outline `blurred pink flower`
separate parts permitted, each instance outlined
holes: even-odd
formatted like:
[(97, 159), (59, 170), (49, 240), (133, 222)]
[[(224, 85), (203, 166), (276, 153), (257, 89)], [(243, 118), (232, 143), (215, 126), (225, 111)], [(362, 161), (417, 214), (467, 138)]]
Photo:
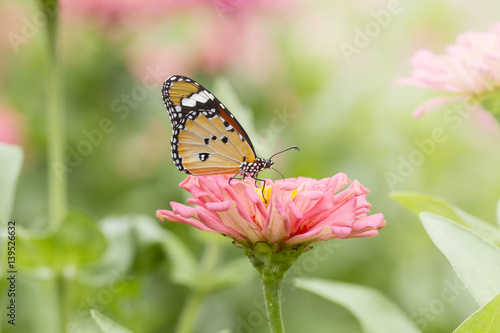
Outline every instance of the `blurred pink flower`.
[(276, 14), (281, 16), (285, 13), (293, 10), (292, 0), (283, 0), (275, 2), (263, 0), (250, 2), (236, 2), (228, 0), (216, 0), (190, 8), (189, 15), (178, 15), (167, 20), (161, 25), (157, 25), (147, 33), (140, 34), (129, 44), (128, 61), (129, 67), (135, 78), (141, 81), (150, 71), (152, 65), (162, 77), (161, 83), (167, 77), (176, 73), (182, 73), (193, 76), (200, 72), (214, 74), (233, 69), (244, 71), (246, 77), (250, 76), (254, 79), (261, 80), (280, 68), (280, 63), (276, 61), (277, 55), (273, 46), (275, 42), (269, 33), (276, 21), (268, 18)]
[(17, 145), (24, 145), (25, 141), (25, 125), (22, 117), (19, 113), (6, 109), (0, 107), (0, 142), (5, 143)]
[(451, 93), (453, 96), (434, 98), (426, 101), (415, 110), (414, 117), (418, 117), (425, 113), (432, 111), (444, 105), (469, 100), (477, 100), (483, 95), (494, 91), (500, 87), (500, 23), (495, 23), (490, 30), (478, 33), (469, 31), (458, 36), (455, 44), (447, 46), (445, 54), (438, 55), (429, 50), (423, 49), (417, 51), (409, 62), (413, 67), (412, 77), (402, 78), (396, 81), (400, 84), (406, 84), (429, 89)]
[(98, 28), (103, 28), (107, 39), (125, 41), (128, 49), (128, 63), (131, 72), (138, 81), (153, 76), (159, 85), (170, 75), (177, 73), (193, 76), (200, 72), (215, 74), (231, 68), (243, 70), (257, 80), (272, 73), (280, 65), (279, 61), (272, 61), (276, 56), (273, 52), (275, 43), (269, 33), (276, 21), (268, 18), (293, 11), (295, 0), (274, 0), (237, 1), (231, 0), (189, 0), (185, 1), (167, 0), (147, 0), (143, 1), (131, 0), (78, 0), (61, 3), (61, 18), (72, 24), (77, 21), (97, 23)]
[(236, 16), (241, 17), (243, 15), (254, 15), (256, 10), (264, 9), (265, 10), (276, 8), (285, 8), (290, 5), (291, 0), (281, 0), (277, 1), (267, 0), (245, 1), (223, 0), (146, 0), (142, 1), (134, 0), (80, 0), (76, 1), (66, 1), (61, 3), (61, 13), (65, 16), (73, 18), (90, 18), (108, 27), (114, 27), (120, 29), (128, 27), (136, 31), (137, 27), (128, 25), (135, 23), (141, 22), (151, 24), (156, 19), (165, 19), (167, 16), (171, 19), (180, 14), (185, 13), (191, 15), (196, 14), (201, 8), (202, 10), (208, 9), (217, 15), (221, 21), (222, 20)]
[(253, 178), (228, 183), (229, 176), (216, 175), (212, 176), (190, 176), (179, 185), (194, 196), (186, 201), (196, 206), (192, 207), (171, 201), (172, 210), (158, 210), (156, 214), (159, 219), (188, 224), (204, 231), (219, 233), (232, 238), (238, 243), (251, 247), (259, 242), (278, 245), (280, 249), (301, 244), (306, 244), (337, 238), (374, 237), (386, 223), (382, 214), (367, 215), (371, 206), (366, 200), (366, 195), (369, 191), (356, 180), (352, 182), (342, 173), (320, 180), (300, 177), (275, 181), (267, 180), (264, 194), (261, 189), (255, 187)]
[(255, 18), (249, 18), (244, 22), (237, 22), (229, 28), (213, 13), (214, 17), (209, 22), (195, 23), (189, 27), (189, 31), (184, 31), (183, 39), (175, 42), (160, 43), (149, 36), (140, 37), (130, 45), (128, 56), (128, 66), (135, 79), (140, 80), (151, 73), (151, 68), (155, 68), (155, 76), (162, 79), (158, 82), (163, 82), (165, 78), (176, 73), (194, 76), (200, 71), (214, 75), (232, 69), (244, 70), (246, 74), (255, 78), (264, 78), (279, 67), (272, 47), (265, 47), (273, 43), (265, 29)]
[(114, 26), (156, 18), (162, 15), (169, 14), (173, 14), (176, 10), (188, 8), (195, 5), (211, 3), (209, 0), (185, 0), (181, 1), (171, 0), (145, 0), (141, 1), (133, 0), (79, 0), (77, 1), (66, 1), (61, 4), (61, 10), (64, 15), (68, 15), (72, 17), (87, 17), (105, 25)]

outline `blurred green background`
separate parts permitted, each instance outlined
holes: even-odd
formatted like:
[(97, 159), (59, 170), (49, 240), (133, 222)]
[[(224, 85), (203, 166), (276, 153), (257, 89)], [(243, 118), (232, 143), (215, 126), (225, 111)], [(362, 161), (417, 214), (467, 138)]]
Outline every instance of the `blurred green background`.
[[(44, 69), (45, 29), (36, 1), (0, 1), (0, 119), (7, 142), (21, 145), (25, 155), (12, 216), (26, 231), (18, 233), (18, 324), (14, 329), (2, 318), (1, 326), (5, 332), (61, 332), (61, 316), (68, 332), (98, 332), (88, 310), (93, 307), (134, 332), (173, 332), (180, 310), (190, 291), (175, 275), (175, 250), (169, 252), (159, 236), (164, 228), (180, 238), (197, 259), (205, 255), (205, 243), (220, 242), (220, 264), (243, 257), (228, 239), (208, 237), (188, 226), (156, 222), (155, 210), (170, 208), (169, 201), (185, 202), (186, 194), (176, 185), (186, 177), (176, 169), (170, 158), (170, 123), (160, 95), (162, 81), (174, 73), (193, 77), (218, 96), (247, 129), (261, 158), (292, 145), (300, 146), (301, 153), (290, 152), (275, 158), (276, 166), (286, 177), (306, 176), (321, 179), (342, 171), (371, 190), (367, 200), (373, 204), (372, 213), (383, 212), (388, 224), (376, 238), (330, 241), (325, 246), (333, 249), (328, 258), (308, 267), (313, 251), (302, 255), (290, 276), (318, 277), (375, 287), (400, 306), (423, 332), (450, 332), (479, 306), (457, 281), (454, 271), (426, 235), (417, 217), (389, 198), (388, 192), (404, 190), (425, 192), (445, 199), (468, 212), (493, 223), (500, 190), (500, 130), (478, 114), (452, 122), (444, 118), (442, 110), (414, 119), (410, 115), (421, 102), (438, 94), (411, 87), (395, 87), (395, 79), (410, 75), (409, 57), (421, 47), (440, 53), (464, 30), (485, 31), (498, 19), (499, 1), (435, 1), (359, 0), (347, 2), (282, 0), (272, 1), (117, 1), (68, 0), (62, 3), (59, 24), (59, 47), (67, 141), (68, 204), (74, 215), (58, 235), (46, 235), (47, 219), (47, 140)], [(263, 300), (257, 274), (249, 263), (239, 268), (240, 280), (223, 284), (203, 300), (194, 332), (269, 332), (260, 308)], [(283, 318), (288, 332), (362, 332), (358, 323), (347, 310), (286, 284)], [(444, 142), (428, 143), (437, 127), (447, 135)], [(453, 286), (455, 300), (444, 302), (442, 294)], [(279, 175), (266, 171), (260, 176), (278, 179)], [(345, 45), (357, 48), (346, 56)], [(431, 146), (427, 152), (420, 147), (424, 142)]]

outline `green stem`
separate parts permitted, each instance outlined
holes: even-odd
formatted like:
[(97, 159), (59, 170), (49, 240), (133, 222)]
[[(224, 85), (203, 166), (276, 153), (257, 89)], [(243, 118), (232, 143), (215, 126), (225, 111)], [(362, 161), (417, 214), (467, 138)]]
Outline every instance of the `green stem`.
[[(64, 145), (65, 141), (64, 128), (65, 123), (64, 116), (61, 106), (61, 83), (57, 52), (57, 22), (58, 4), (57, 0), (39, 0), (40, 7), (46, 18), (46, 71), (45, 75), (46, 89), (46, 111), (47, 117), (46, 127), (47, 137), (47, 168), (48, 190), (48, 215), (49, 223), (48, 228), (53, 230), (59, 226), (66, 213), (66, 189), (67, 183), (64, 168)], [(57, 272), (56, 282), (58, 293), (60, 332), (65, 332), (67, 320), (66, 287), (67, 282), (63, 272)]]
[(40, 0), (41, 8), (44, 13), (46, 18), (47, 52), (46, 75), (46, 103), (47, 123), (46, 123), (48, 146), (47, 170), (48, 184), (48, 207), (49, 227), (57, 227), (66, 213), (66, 185), (67, 187), (66, 172), (64, 166), (64, 144), (65, 140), (64, 129), (65, 121), (63, 112), (61, 106), (61, 84), (57, 53), (57, 17), (58, 5), (56, 0)]
[(264, 272), (261, 274), (261, 278), (263, 285), (264, 296), (267, 316), (270, 328), (271, 333), (281, 333), (285, 332), (282, 318), (281, 303), (281, 296), (282, 284), (284, 279), (284, 275), (278, 276), (270, 270), (266, 270), (269, 272)]
[(257, 270), (262, 281), (267, 315), (271, 333), (278, 333), (285, 332), (282, 318), (281, 307), (281, 292), (284, 279), (286, 273), (291, 266), (308, 247), (307, 244), (300, 244), (294, 247), (282, 248), (277, 244), (268, 244), (264, 242), (258, 242), (251, 246), (243, 246), (243, 250), (254, 266)]
[(183, 306), (179, 319), (178, 323), (174, 332), (177, 333), (187, 333), (192, 332), (193, 324), (195, 323), (195, 319), (199, 310), (201, 303), (205, 295), (198, 290), (192, 290)]
[(189, 333), (193, 331), (193, 327), (196, 321), (201, 304), (206, 295), (209, 294), (213, 286), (212, 283), (213, 278), (212, 276), (220, 255), (220, 245), (215, 242), (207, 244), (201, 263), (200, 272), (200, 283), (196, 289), (192, 289), (185, 303), (181, 312), (177, 326), (174, 332), (177, 333)]
[(60, 308), (59, 311), (59, 315), (60, 327), (59, 332), (66, 332), (67, 314), (67, 297), (66, 299), (67, 291), (67, 282), (63, 272), (58, 272), (56, 278), (56, 283), (58, 295), (58, 303)]

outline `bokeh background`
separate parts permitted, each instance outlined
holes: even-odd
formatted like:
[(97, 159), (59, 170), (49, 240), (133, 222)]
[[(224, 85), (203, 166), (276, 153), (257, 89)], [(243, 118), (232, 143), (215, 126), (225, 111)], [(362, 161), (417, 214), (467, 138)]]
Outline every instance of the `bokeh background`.
[[(256, 0), (124, 1), (70, 0), (62, 1), (59, 22), (59, 47), (63, 84), (63, 107), (66, 119), (66, 144), (69, 206), (92, 231), (82, 234), (85, 248), (59, 248), (56, 240), (43, 243), (47, 221), (47, 139), (44, 72), (45, 28), (36, 1), (0, 1), (0, 141), (22, 146), (25, 157), (17, 189), (13, 217), (26, 231), (19, 240), (18, 323), (14, 330), (3, 318), (1, 325), (6, 332), (60, 332), (63, 321), (67, 332), (99, 332), (88, 311), (92, 307), (134, 332), (174, 332), (179, 313), (191, 290), (176, 279), (174, 261), (159, 241), (143, 235), (165, 229), (177, 236), (198, 260), (205, 254), (207, 243), (220, 241), (219, 265), (241, 257), (242, 252), (217, 234), (216, 240), (186, 226), (156, 222), (155, 210), (170, 208), (169, 201), (183, 202), (187, 197), (177, 185), (186, 177), (176, 169), (170, 158), (170, 123), (160, 95), (162, 81), (174, 73), (193, 77), (219, 97), (247, 129), (261, 158), (295, 144), (302, 150), (283, 154), (275, 159), (277, 169), (287, 177), (306, 176), (320, 179), (342, 171), (371, 190), (368, 199), (373, 205), (372, 212), (383, 212), (388, 224), (376, 238), (330, 241), (331, 254), (316, 265), (304, 263), (314, 250), (302, 256), (289, 277), (317, 277), (375, 287), (397, 304), (425, 332), (450, 332), (479, 307), (457, 280), (451, 267), (426, 234), (417, 218), (389, 197), (390, 191), (417, 191), (440, 197), (493, 224), (500, 191), (500, 132), (496, 123), (479, 112), (462, 116), (452, 111), (452, 120), (441, 110), (413, 120), (412, 111), (423, 101), (438, 94), (412, 87), (395, 85), (395, 79), (411, 75), (410, 56), (422, 47), (440, 53), (464, 30), (485, 31), (498, 19), (499, 1), (448, 1), (370, 0), (341, 1)], [(239, 266), (240, 280), (220, 286), (203, 299), (194, 332), (206, 333), (229, 329), (233, 332), (269, 332), (263, 317), (261, 284), (250, 264)], [(362, 332), (358, 322), (347, 310), (290, 285), (285, 285), (284, 320), (288, 332)], [(447, 139), (429, 142), (435, 129), (442, 129)], [(447, 289), (457, 296), (450, 302), (442, 298)], [(260, 176), (278, 179), (278, 174), (267, 171)], [(78, 253), (85, 258), (75, 259), (65, 253)], [(70, 227), (65, 237), (76, 237)]]

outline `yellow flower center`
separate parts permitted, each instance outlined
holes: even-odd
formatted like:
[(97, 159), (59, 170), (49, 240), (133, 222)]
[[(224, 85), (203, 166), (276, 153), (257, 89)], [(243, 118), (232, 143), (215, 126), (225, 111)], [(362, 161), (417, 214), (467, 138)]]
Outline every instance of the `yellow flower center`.
[(266, 204), (269, 202), (271, 196), (272, 186), (266, 186), (264, 189), (264, 191), (262, 187), (256, 188), (255, 189), (256, 192), (259, 196), (262, 202)]
[[(258, 194), (262, 202), (266, 204), (269, 203), (271, 197), (272, 187), (273, 186), (266, 186), (263, 192), (263, 187), (255, 188), (256, 193)], [(291, 200), (292, 200), (296, 197), (298, 190), (299, 189), (294, 189), (291, 193)]]

